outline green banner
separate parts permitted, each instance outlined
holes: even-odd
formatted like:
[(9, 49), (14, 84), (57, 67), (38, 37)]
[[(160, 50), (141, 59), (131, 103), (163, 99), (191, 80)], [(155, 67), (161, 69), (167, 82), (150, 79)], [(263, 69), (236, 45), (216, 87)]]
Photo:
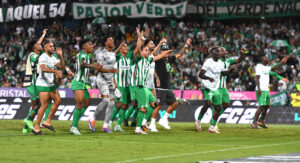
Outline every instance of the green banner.
[(197, 4), (197, 14), (198, 14), (207, 19), (223, 19), (244, 18), (256, 18), (267, 17), (265, 18), (274, 17), (300, 16), (300, 0), (274, 0), (270, 1), (264, 0), (254, 0), (252, 1), (239, 1), (219, 3), (205, 3)]
[(73, 18), (76, 19), (80, 19), (94, 17), (104, 17), (125, 16), (131, 18), (147, 17), (150, 18), (158, 18), (172, 16), (179, 17), (183, 17), (186, 13), (186, 11), (187, 1), (173, 5), (169, 5), (158, 3), (145, 2), (127, 3), (114, 4), (100, 3), (73, 3), (72, 7), (73, 11)]
[(272, 95), (271, 96), (270, 101), (271, 99), (272, 106), (282, 106), (286, 104), (287, 102), (287, 98), (286, 91), (282, 91), (284, 92), (280, 92), (276, 94)]

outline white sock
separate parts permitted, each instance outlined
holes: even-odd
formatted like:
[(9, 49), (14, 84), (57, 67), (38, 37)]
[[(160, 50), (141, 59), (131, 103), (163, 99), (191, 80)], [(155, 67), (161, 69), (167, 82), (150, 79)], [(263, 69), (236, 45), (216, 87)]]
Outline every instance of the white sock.
[(151, 118), (151, 124), (149, 125), (155, 125), (156, 119), (155, 118)]
[(110, 120), (109, 123), (110, 124), (114, 123)]
[(166, 112), (163, 117), (163, 119), (166, 119), (167, 120), (169, 116), (169, 113)]
[(144, 125), (148, 122), (147, 121), (144, 117), (142, 124), (143, 125)]
[(104, 128), (108, 128), (108, 123), (104, 122), (103, 127)]
[(89, 119), (91, 121), (95, 121), (95, 119), (92, 115)]
[(140, 131), (141, 129), (141, 127), (136, 127), (135, 131)]
[(198, 126), (202, 125), (201, 124), (200, 120), (196, 120), (196, 125)]

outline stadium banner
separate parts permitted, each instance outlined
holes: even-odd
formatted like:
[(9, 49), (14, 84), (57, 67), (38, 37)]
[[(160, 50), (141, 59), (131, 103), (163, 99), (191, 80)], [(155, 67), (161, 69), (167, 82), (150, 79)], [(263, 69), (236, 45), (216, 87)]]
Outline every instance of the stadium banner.
[[(0, 87), (0, 97), (30, 97), (30, 95), (29, 95), (27, 90), (25, 89), (27, 88), (8, 88)], [(73, 93), (71, 89), (68, 89), (58, 88), (59, 93), (61, 98), (71, 98), (73, 97)]]
[(207, 19), (223, 19), (244, 18), (259, 18), (264, 17), (268, 18), (275, 17), (300, 16), (300, 0), (279, 0), (267, 1), (257, 0), (247, 1), (239, 0), (237, 1), (217, 3), (200, 3), (196, 4), (197, 8), (196, 12), (194, 13)]
[[(256, 111), (257, 103), (253, 101), (232, 100), (229, 108), (227, 108), (220, 118), (220, 123), (243, 124), (247, 124), (251, 123), (253, 117)], [(0, 97), (0, 119), (24, 119), (27, 115), (31, 107), (31, 102), (29, 98), (11, 97)], [(276, 107), (271, 107), (267, 116), (266, 121), (267, 123), (278, 124), (300, 124), (300, 108), (284, 107), (278, 106)], [(203, 102), (198, 100), (191, 100), (184, 104), (181, 104), (169, 115), (170, 121), (177, 122), (194, 122), (197, 118), (202, 108)], [(68, 98), (63, 98), (62, 102), (54, 116), (53, 119), (58, 120), (71, 120), (73, 119), (72, 115), (75, 108), (75, 103), (74, 99)], [(95, 111), (98, 104), (101, 100), (99, 99), (91, 99), (91, 103), (81, 119), (83, 121), (87, 121), (89, 118)], [(202, 119), (202, 123), (209, 123), (212, 116), (210, 107), (207, 112)], [(164, 105), (159, 112), (158, 118), (161, 118), (164, 114), (168, 106)], [(103, 120), (105, 115), (105, 109), (97, 116), (97, 120)]]
[(14, 6), (6, 8), (0, 8), (0, 23), (4, 22), (8, 22), (19, 21), (27, 19), (46, 19), (59, 17), (63, 17), (67, 15), (67, 5), (66, 1), (61, 3), (55, 3), (35, 4), (31, 4), (20, 6)]
[(286, 91), (282, 91), (284, 92), (280, 92), (276, 94), (271, 95), (270, 98), (270, 99), (272, 106), (282, 106), (286, 105), (287, 101), (287, 96)]
[(186, 13), (187, 1), (175, 4), (169, 5), (171, 4), (154, 3), (146, 1), (142, 1), (144, 2), (126, 3), (111, 4), (105, 3), (79, 3), (75, 2), (72, 4), (73, 16), (74, 19), (81, 19), (95, 17), (108, 17), (121, 16), (125, 16), (129, 18), (139, 18), (143, 17), (152, 18), (157, 18), (173, 16), (178, 17), (183, 17)]

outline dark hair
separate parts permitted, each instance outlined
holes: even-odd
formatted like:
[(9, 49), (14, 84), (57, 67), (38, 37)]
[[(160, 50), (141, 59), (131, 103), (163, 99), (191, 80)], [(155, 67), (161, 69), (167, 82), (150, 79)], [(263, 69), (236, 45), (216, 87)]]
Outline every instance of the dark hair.
[(211, 47), (213, 48), (209, 51), (212, 53), (217, 53), (219, 51), (219, 47)]
[(149, 45), (147, 44), (153, 40), (147, 40), (149, 39), (146, 40), (144, 45)]
[(88, 39), (84, 39), (80, 41), (80, 46), (79, 44), (81, 50), (82, 48), (83, 50), (83, 45), (88, 42), (90, 42), (90, 40)]
[(29, 42), (27, 46), (27, 50), (25, 51), (29, 52), (32, 52), (35, 44), (36, 44), (37, 41), (35, 40), (33, 40)]
[(145, 45), (147, 44), (143, 45), (141, 48), (141, 51), (148, 46)]
[(45, 41), (44, 41), (42, 45), (44, 49), (44, 47), (45, 45), (49, 43), (50, 43), (52, 42), (47, 40)]
[(103, 38), (102, 42), (104, 43), (109, 39), (107, 38), (111, 38), (111, 36), (110, 35), (105, 35)]

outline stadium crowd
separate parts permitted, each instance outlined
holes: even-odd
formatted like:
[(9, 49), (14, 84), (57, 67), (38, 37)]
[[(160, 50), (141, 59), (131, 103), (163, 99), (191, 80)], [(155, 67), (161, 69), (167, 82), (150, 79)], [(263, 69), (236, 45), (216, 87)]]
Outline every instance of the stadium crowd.
[[(93, 19), (82, 21), (73, 27), (69, 27), (59, 22), (55, 22), (50, 26), (33, 26), (32, 24), (16, 25), (9, 25), (0, 30), (0, 75), (1, 87), (22, 87), (22, 77), (24, 74), (26, 65), (27, 45), (30, 40), (38, 38), (41, 34), (42, 28), (49, 28), (46, 39), (55, 43), (56, 47), (62, 47), (66, 60), (67, 66), (74, 70), (75, 57), (79, 50), (79, 41), (84, 38), (88, 38), (95, 42), (98, 48), (103, 48), (103, 39), (105, 35), (111, 35), (114, 39), (116, 48), (122, 41), (126, 41), (130, 50), (134, 50), (136, 35), (134, 31), (136, 26), (149, 27), (152, 33), (152, 39), (156, 45), (159, 43), (161, 37), (167, 38), (169, 45), (174, 51), (178, 51), (188, 37), (192, 38), (193, 42), (193, 47), (189, 49), (183, 59), (176, 64), (172, 65), (173, 83), (172, 88), (176, 89), (195, 90), (200, 89), (201, 81), (198, 76), (200, 68), (208, 54), (208, 48), (211, 46), (224, 46), (229, 52), (230, 57), (237, 58), (242, 47), (249, 47), (250, 53), (240, 65), (238, 73), (232, 74), (228, 77), (228, 87), (230, 91), (253, 91), (255, 88), (254, 73), (253, 68), (255, 60), (255, 56), (263, 53), (267, 55), (273, 64), (277, 63), (285, 55), (292, 55), (286, 65), (275, 71), (281, 75), (288, 78), (290, 82), (286, 89), (291, 91), (299, 81), (300, 75), (300, 37), (299, 22), (288, 19), (282, 19), (278, 22), (277, 19), (267, 20), (266, 19), (247, 21), (243, 20), (235, 23), (218, 21), (177, 21), (173, 18), (163, 22), (153, 21), (140, 24), (124, 21), (103, 20), (104, 24), (92, 23)], [(271, 46), (272, 41), (280, 39), (286, 40), (290, 45), (282, 47)], [(72, 79), (66, 75), (60, 86), (70, 88)], [(271, 78), (271, 91), (278, 91), (278, 81)], [(96, 87), (95, 81), (96, 77), (93, 73), (90, 77), (92, 89)]]

